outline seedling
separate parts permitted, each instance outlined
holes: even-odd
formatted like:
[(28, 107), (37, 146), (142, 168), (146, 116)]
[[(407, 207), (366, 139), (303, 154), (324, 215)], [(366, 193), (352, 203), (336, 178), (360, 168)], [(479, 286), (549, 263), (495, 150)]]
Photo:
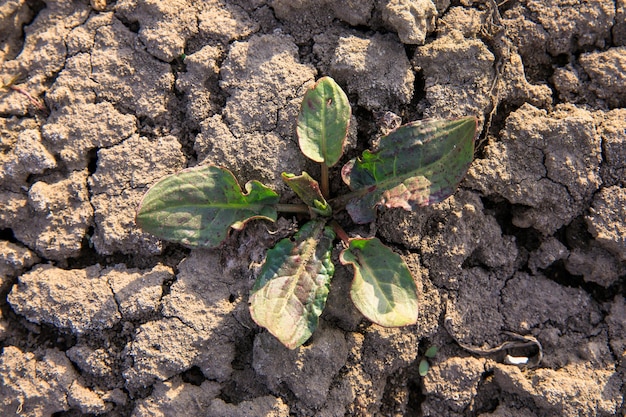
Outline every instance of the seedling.
[(32, 96), (29, 92), (22, 88), (15, 85), (19, 78), (18, 74), (17, 76), (13, 76), (7, 80), (1, 80), (0, 89), (8, 89), (19, 93), (25, 96), (29, 102), (33, 105), (39, 110), (43, 111), (47, 111), (46, 107), (42, 103), (39, 99)]
[(276, 220), (279, 212), (302, 213), (310, 218), (292, 238), (283, 239), (270, 249), (250, 294), (250, 314), (257, 324), (264, 327), (287, 347), (293, 349), (303, 344), (313, 333), (324, 308), (335, 267), (330, 259), (333, 243), (337, 235), (345, 245), (339, 257), (341, 263), (353, 267), (354, 274), (350, 295), (357, 309), (368, 319), (383, 326), (393, 327), (413, 324), (417, 321), (418, 309), (416, 284), (402, 258), (376, 238), (350, 238), (334, 217), (344, 208), (355, 223), (364, 224), (375, 220), (378, 206), (395, 207), (411, 210), (444, 200), (454, 192), (472, 161), (477, 123), (474, 117), (446, 120), (418, 121), (401, 126), (381, 138), (377, 150), (365, 152), (344, 165), (340, 174), (352, 192), (332, 198), (329, 187), (329, 168), (339, 162), (342, 156), (352, 108), (343, 90), (330, 77), (323, 77), (305, 93), (297, 121), (297, 132), (300, 148), (305, 156), (322, 165), (320, 184), (304, 171), (301, 175), (282, 173), (283, 180), (305, 204), (279, 204), (279, 194), (257, 181), (248, 182), (243, 191), (232, 173), (227, 169), (213, 165), (197, 167), (166, 177), (149, 189), (139, 207), (136, 221), (142, 229), (164, 239), (193, 247), (217, 247), (226, 239), (231, 229), (240, 230), (250, 219)]
[(436, 356), (438, 349), (436, 346), (430, 346), (426, 351), (423, 358), (420, 360), (419, 367), (419, 375), (423, 377), (426, 376), (430, 368), (430, 364), (429, 359), (433, 359)]

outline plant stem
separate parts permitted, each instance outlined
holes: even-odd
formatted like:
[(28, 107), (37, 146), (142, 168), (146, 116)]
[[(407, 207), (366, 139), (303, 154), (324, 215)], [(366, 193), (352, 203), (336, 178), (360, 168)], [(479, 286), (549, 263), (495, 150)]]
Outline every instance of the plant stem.
[(25, 96), (31, 104), (32, 104), (38, 109), (42, 111), (46, 111), (46, 108), (39, 99), (38, 99), (34, 97), (29, 93), (25, 90), (19, 87), (13, 85), (9, 85), (6, 87), (21, 94)]
[(307, 205), (303, 204), (276, 204), (276, 210), (280, 212), (294, 213), (305, 214), (310, 214), (309, 208)]
[(321, 162), (321, 190), (322, 194), (325, 199), (328, 199), (329, 195), (329, 170), (328, 166), (325, 162)]
[(332, 228), (335, 233), (342, 241), (345, 245), (349, 245), (349, 241), (350, 239), (346, 232), (345, 231), (339, 224), (336, 220), (331, 220), (329, 224)]
[(344, 209), (350, 200), (361, 197), (371, 192), (375, 191), (377, 187), (375, 184), (371, 186), (366, 188), (362, 188), (339, 196), (329, 200), (328, 202), (332, 207), (334, 212), (338, 212)]

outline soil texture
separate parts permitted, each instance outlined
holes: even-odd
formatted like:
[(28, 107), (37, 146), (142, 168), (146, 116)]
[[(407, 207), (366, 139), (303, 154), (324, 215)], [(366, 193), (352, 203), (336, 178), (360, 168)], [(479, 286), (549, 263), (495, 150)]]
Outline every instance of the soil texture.
[[(33, 417), (124, 416), (322, 416), (606, 416), (626, 414), (626, 0), (454, 0), (116, 0), (2, 0), (0, 8), (0, 415)], [(340, 244), (333, 250), (337, 269), (319, 328), (305, 346), (289, 351), (250, 319), (247, 297), (266, 251), (303, 221), (286, 215), (274, 223), (255, 220), (216, 249), (191, 250), (144, 233), (135, 225), (135, 210), (146, 189), (162, 177), (188, 167), (212, 163), (231, 169), (242, 184), (256, 178), (281, 193), (283, 203), (294, 199), (279, 177), (282, 171), (319, 175), (319, 168), (299, 153), (294, 124), (304, 91), (324, 74), (332, 77), (345, 89), (354, 109), (345, 156), (331, 171), (332, 193), (345, 191), (338, 167), (376, 142), (381, 133), (381, 114), (392, 111), (404, 121), (476, 115), (480, 125), (475, 159), (458, 191), (445, 201), (416, 212), (387, 208), (369, 228), (342, 222), (351, 236), (377, 236), (403, 257), (418, 284), (420, 307), (418, 324), (402, 328), (383, 328), (366, 321), (348, 300), (351, 272), (337, 262)], [(426, 376), (420, 376), (419, 364), (430, 345), (439, 347)]]

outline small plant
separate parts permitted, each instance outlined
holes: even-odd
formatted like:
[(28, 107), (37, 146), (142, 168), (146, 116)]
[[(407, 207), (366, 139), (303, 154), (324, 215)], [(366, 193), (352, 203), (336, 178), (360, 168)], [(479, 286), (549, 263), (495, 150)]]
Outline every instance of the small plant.
[(375, 238), (350, 238), (335, 218), (335, 214), (345, 209), (355, 223), (364, 224), (375, 220), (378, 205), (409, 210), (441, 201), (452, 194), (465, 174), (472, 160), (477, 123), (474, 117), (446, 120), (413, 122), (397, 128), (382, 138), (376, 150), (368, 151), (344, 165), (341, 174), (351, 192), (330, 199), (329, 168), (341, 160), (352, 109), (343, 90), (330, 77), (323, 77), (305, 93), (297, 122), (297, 132), (300, 148), (305, 156), (321, 164), (320, 184), (304, 171), (301, 175), (282, 173), (283, 180), (305, 204), (279, 204), (279, 194), (257, 181), (247, 182), (244, 193), (233, 174), (227, 169), (211, 165), (188, 169), (165, 178), (149, 189), (139, 207), (136, 221), (142, 229), (164, 239), (193, 247), (217, 247), (226, 239), (231, 229), (240, 230), (251, 219), (277, 220), (278, 212), (302, 213), (311, 217), (292, 238), (281, 239), (268, 253), (250, 294), (250, 313), (255, 322), (265, 328), (287, 347), (293, 349), (303, 344), (313, 333), (324, 308), (335, 267), (331, 260), (331, 251), (336, 235), (343, 241), (344, 248), (339, 257), (342, 264), (352, 266), (354, 274), (350, 295), (357, 309), (368, 319), (383, 326), (395, 327), (413, 324), (418, 320), (417, 286), (402, 258)]
[(0, 89), (6, 89), (10, 90), (15, 91), (25, 96), (30, 103), (35, 106), (38, 110), (46, 112), (47, 110), (43, 103), (39, 99), (34, 97), (28, 92), (24, 89), (17, 86), (16, 84), (20, 76), (16, 75), (11, 77), (7, 80), (0, 80)]
[(425, 352), (423, 357), (420, 361), (418, 369), (419, 375), (423, 377), (426, 376), (430, 368), (430, 364), (429, 359), (433, 359), (436, 355), (439, 349), (435, 346), (430, 346)]

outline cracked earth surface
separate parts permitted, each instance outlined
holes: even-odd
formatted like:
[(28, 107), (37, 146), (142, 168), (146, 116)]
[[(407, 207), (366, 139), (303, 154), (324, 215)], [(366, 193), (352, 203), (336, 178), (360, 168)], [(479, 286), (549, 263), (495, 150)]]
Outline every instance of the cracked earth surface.
[[(41, 416), (608, 416), (624, 414), (626, 335), (626, 1), (514, 0), (497, 4), (489, 0), (234, 0), (178, 1), (130, 0), (7, 0), (0, 3), (0, 313), (0, 415)], [(259, 221), (232, 235), (219, 250), (191, 250), (161, 241), (135, 227), (135, 208), (147, 188), (164, 176), (192, 166), (214, 163), (231, 169), (242, 183), (258, 178), (289, 200), (292, 196), (280, 180), (280, 172), (301, 169), (317, 175), (318, 168), (300, 154), (294, 131), (299, 102), (307, 88), (322, 75), (331, 75), (346, 91), (354, 110), (344, 160), (355, 156), (379, 138), (379, 113), (392, 111), (404, 120), (475, 115), (481, 128), (475, 160), (455, 196), (414, 213), (395, 209), (384, 210), (370, 227), (345, 226), (351, 235), (378, 236), (404, 258), (418, 284), (420, 304), (418, 324), (402, 328), (382, 328), (365, 320), (345, 298), (352, 278), (345, 268), (338, 267), (319, 329), (305, 346), (291, 352), (252, 322), (248, 310), (248, 294), (266, 250), (297, 227), (298, 218), (282, 217), (275, 224)], [(511, 365), (505, 354), (538, 360), (538, 345), (493, 352), (513, 334), (529, 336), (541, 343), (543, 356), (537, 366)], [(440, 348), (423, 378), (417, 368), (426, 348)], [(331, 172), (333, 191), (341, 190), (338, 172)]]

